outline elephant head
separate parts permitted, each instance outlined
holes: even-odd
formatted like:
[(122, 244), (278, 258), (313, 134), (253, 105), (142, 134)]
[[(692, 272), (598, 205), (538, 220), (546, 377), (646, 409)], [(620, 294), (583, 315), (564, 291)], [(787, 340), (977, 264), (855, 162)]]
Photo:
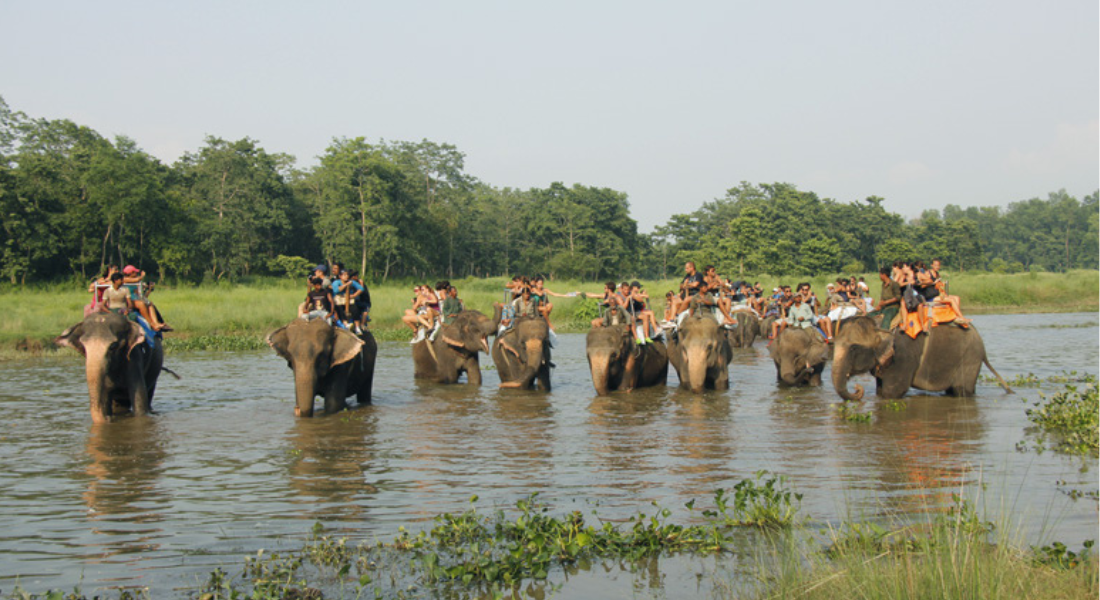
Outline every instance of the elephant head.
[(472, 354), (480, 352), (490, 353), (487, 337), (495, 333), (496, 329), (493, 320), (476, 310), (464, 310), (457, 315), (452, 322), (443, 326), (440, 333), (443, 342), (456, 350)]
[(866, 373), (887, 366), (893, 357), (893, 335), (889, 332), (880, 329), (874, 319), (869, 317), (856, 317), (846, 321), (844, 326), (834, 339), (834, 351), (832, 371), (832, 378), (835, 391), (846, 401), (860, 401), (865, 391), (857, 384), (854, 392), (848, 392), (848, 380), (851, 375)]
[(364, 344), (362, 340), (347, 330), (331, 326), (320, 319), (305, 320), (297, 319), (288, 325), (275, 330), (267, 336), (266, 341), (280, 357), (284, 358), (294, 373), (296, 402), (296, 416), (312, 417), (314, 397), (325, 392), (322, 384), (333, 370), (358, 356)]
[(697, 312), (693, 316), (685, 320), (678, 329), (678, 340), (675, 350), (679, 355), (674, 363), (678, 366), (681, 381), (695, 393), (701, 393), (706, 386), (709, 373), (715, 387), (723, 388), (728, 385), (724, 378), (720, 381), (712, 374), (728, 368), (730, 357), (729, 341), (714, 319)]
[(639, 348), (635, 343), (628, 325), (613, 325), (612, 326), (593, 328), (588, 332), (586, 342), (586, 352), (595, 389), (598, 395), (607, 395), (610, 389), (618, 389), (622, 384), (628, 388), (632, 387), (634, 382), (628, 380), (638, 367), (636, 363), (640, 358)]
[[(776, 366), (779, 380), (787, 385), (794, 386), (806, 383), (812, 379), (815, 373), (819, 373), (828, 357), (828, 348), (824, 342), (814, 334), (804, 329), (792, 329), (785, 329), (769, 348), (769, 353)], [(815, 385), (820, 383), (820, 379), (816, 378)]]
[(511, 371), (512, 377), (509, 381), (502, 381), (500, 387), (509, 388), (530, 389), (536, 377), (540, 377), (540, 381), (548, 392), (549, 384), (548, 371), (550, 359), (548, 342), (549, 328), (545, 320), (540, 317), (524, 317), (516, 320), (509, 334), (497, 337), (497, 343), (501, 345), (505, 359), (517, 363), (517, 368)]
[(136, 361), (131, 365), (131, 356), (146, 340), (143, 328), (123, 316), (109, 312), (94, 312), (79, 323), (68, 328), (53, 341), (58, 345), (74, 348), (84, 356), (91, 414), (94, 423), (108, 422), (112, 414), (112, 404), (111, 391), (126, 389), (132, 403), (134, 414), (146, 414), (149, 410), (150, 399), (140, 361)]

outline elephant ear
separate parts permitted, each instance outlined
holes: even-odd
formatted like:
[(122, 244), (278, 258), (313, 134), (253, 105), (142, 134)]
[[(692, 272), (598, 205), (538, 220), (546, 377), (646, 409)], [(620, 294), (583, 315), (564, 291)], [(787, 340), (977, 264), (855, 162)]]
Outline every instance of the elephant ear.
[(83, 333), (83, 321), (68, 328), (54, 339), (54, 343), (63, 347), (70, 347), (79, 351), (82, 355), (86, 355), (86, 351), (84, 346), (81, 341)]
[(144, 328), (136, 322), (130, 322), (130, 327), (127, 342), (127, 358), (133, 350), (135, 348), (146, 341), (146, 337)]
[(360, 352), (364, 342), (354, 334), (344, 329), (336, 329), (331, 363), (330, 367), (334, 367), (345, 363), (356, 357)]
[(463, 334), (457, 328), (450, 324), (444, 324), (439, 332), (444, 342), (450, 346), (459, 349), (463, 349), (465, 345), (461, 338)]
[(288, 349), (289, 347), (289, 337), (287, 333), (287, 327), (285, 326), (277, 329), (268, 334), (265, 339), (266, 343), (281, 357), (289, 361), (290, 357)]

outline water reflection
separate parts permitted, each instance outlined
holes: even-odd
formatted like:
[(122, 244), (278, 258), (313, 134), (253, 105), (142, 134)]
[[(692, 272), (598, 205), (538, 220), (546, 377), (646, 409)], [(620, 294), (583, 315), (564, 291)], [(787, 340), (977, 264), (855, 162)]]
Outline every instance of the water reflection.
[(931, 510), (938, 511), (951, 504), (951, 495), (959, 492), (963, 484), (973, 481), (975, 477), (973, 471), (975, 452), (987, 433), (975, 398), (958, 398), (936, 395), (913, 395), (900, 402), (879, 401), (876, 410), (877, 421), (866, 434), (882, 439), (881, 443), (873, 444), (876, 450), (873, 454), (878, 470), (877, 480), (883, 491), (898, 491), (886, 496), (888, 507), (907, 513), (913, 513)]
[(157, 483), (164, 470), (164, 462), (167, 455), (164, 445), (162, 426), (154, 418), (128, 418), (113, 423), (91, 424), (85, 448), (88, 461), (84, 471), (90, 478), (83, 497), (90, 519), (101, 520), (113, 515), (130, 515), (129, 520), (136, 522), (157, 522), (163, 517), (148, 507), (165, 504), (165, 494), (157, 488)]
[[(160, 523), (166, 519), (165, 513), (170, 507), (170, 499), (159, 486), (167, 454), (162, 426), (153, 418), (126, 418), (113, 423), (91, 424), (85, 448), (88, 461), (83, 472), (88, 476), (87, 486), (82, 495), (93, 534), (107, 536), (107, 540), (91, 538), (94, 560), (111, 562), (115, 556), (156, 551), (161, 547), (161, 541), (166, 535)], [(132, 563), (139, 559), (135, 556), (125, 561)]]
[(375, 437), (377, 420), (373, 407), (365, 406), (324, 418), (300, 419), (295, 422), (289, 438), (291, 458), (288, 467), (290, 486), (298, 495), (290, 499), (291, 503), (302, 505), (311, 519), (364, 520), (368, 518), (366, 508), (379, 490), (367, 474), (373, 472), (372, 465), (377, 450)]

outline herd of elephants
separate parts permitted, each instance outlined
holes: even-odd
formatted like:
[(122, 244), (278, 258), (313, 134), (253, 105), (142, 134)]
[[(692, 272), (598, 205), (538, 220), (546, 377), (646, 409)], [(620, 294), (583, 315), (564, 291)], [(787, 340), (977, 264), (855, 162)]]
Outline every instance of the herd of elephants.
[[(859, 316), (843, 321), (830, 345), (806, 329), (786, 328), (769, 347), (780, 385), (820, 385), (826, 360), (832, 358), (832, 383), (843, 400), (859, 401), (864, 391), (858, 384), (849, 392), (849, 377), (872, 372), (880, 398), (900, 398), (910, 387), (960, 396), (973, 396), (982, 363), (987, 366), (1007, 392), (1011, 390), (989, 363), (977, 328), (940, 325), (914, 338), (901, 331), (883, 331), (874, 317)], [(729, 365), (735, 348), (749, 348), (769, 324), (750, 313), (738, 312), (736, 326), (728, 330), (699, 310), (664, 341), (638, 345), (628, 324), (593, 328), (587, 335), (586, 351), (595, 392), (599, 395), (666, 383), (669, 363), (677, 370), (681, 386), (698, 394), (707, 389), (724, 390), (729, 388)], [(503, 387), (550, 390), (552, 366), (548, 324), (541, 317), (517, 319), (510, 329), (498, 335), (501, 312), (499, 305), (492, 318), (476, 310), (464, 310), (441, 329), (435, 339), (417, 342), (412, 348), (416, 377), (444, 383), (457, 383), (464, 372), (470, 385), (481, 385), (480, 352), (491, 354)], [(123, 413), (148, 414), (165, 355), (159, 337), (147, 340), (144, 328), (117, 314), (97, 311), (62, 333), (54, 342), (84, 354), (92, 420), (101, 423)], [(370, 402), (378, 346), (369, 330), (360, 336), (319, 319), (297, 319), (267, 335), (266, 341), (293, 371), (297, 416), (312, 417), (316, 397), (323, 397), (325, 413), (342, 411), (351, 395), (362, 405)], [(491, 348), (487, 337), (495, 336)]]

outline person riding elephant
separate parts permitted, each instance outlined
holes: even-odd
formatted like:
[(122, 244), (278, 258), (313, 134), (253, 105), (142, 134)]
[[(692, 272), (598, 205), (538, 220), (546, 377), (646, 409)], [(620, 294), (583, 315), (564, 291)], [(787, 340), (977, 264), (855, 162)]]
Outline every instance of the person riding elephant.
[(821, 376), (830, 351), (828, 345), (812, 329), (789, 328), (783, 330), (775, 341), (769, 348), (769, 353), (775, 364), (778, 381), (784, 385), (793, 386), (811, 385), (819, 387), (822, 383)]
[(481, 385), (482, 379), (479, 364), (479, 352), (491, 353), (486, 337), (496, 333), (500, 317), (499, 307), (493, 320), (476, 310), (463, 310), (442, 326), (434, 341), (425, 339), (413, 345), (414, 377), (433, 380), (440, 383), (456, 383), (462, 373), (466, 373), (468, 384)]
[(973, 396), (982, 363), (994, 374), (1002, 387), (1011, 394), (1011, 389), (989, 363), (981, 336), (975, 327), (964, 328), (950, 324), (933, 327), (930, 332), (913, 338), (900, 330), (888, 331), (879, 329), (878, 318), (861, 316), (849, 319), (834, 339), (832, 378), (835, 390), (846, 401), (860, 401), (863, 396), (863, 388), (856, 384), (854, 392), (848, 392), (848, 380), (853, 375), (872, 372), (876, 379), (876, 392), (879, 397), (888, 399), (899, 398), (911, 387), (934, 392), (944, 392), (956, 396)]
[(740, 309), (734, 309), (732, 315), (734, 318), (734, 323), (728, 331), (728, 336), (733, 348), (750, 348), (756, 339), (760, 334), (760, 320), (748, 310)]
[(550, 369), (552, 365), (548, 340), (549, 328), (544, 318), (538, 315), (517, 317), (509, 329), (497, 336), (492, 347), (492, 356), (501, 381), (500, 388), (508, 388), (531, 389), (536, 379), (540, 388), (544, 391), (550, 391)]
[(606, 395), (611, 391), (630, 391), (634, 388), (666, 384), (668, 368), (668, 352), (664, 343), (655, 341), (642, 345), (636, 344), (629, 323), (592, 328), (586, 337), (586, 352), (594, 386), (598, 396)]
[(266, 338), (268, 345), (285, 360), (294, 373), (296, 402), (295, 416), (313, 417), (315, 395), (322, 395), (326, 413), (336, 413), (346, 408), (346, 398), (355, 395), (359, 404), (370, 404), (377, 348), (377, 344), (371, 332), (367, 331), (360, 337), (345, 329), (329, 325), (322, 319), (296, 319), (287, 325), (271, 332)]
[(151, 405), (160, 372), (163, 367), (164, 354), (161, 337), (120, 315), (112, 312), (93, 312), (81, 322), (66, 329), (53, 341), (58, 345), (77, 349), (85, 358), (85, 368), (90, 400), (91, 417), (94, 423), (108, 422), (116, 413), (131, 411), (136, 415), (146, 415), (152, 412)]
[(705, 389), (726, 390), (729, 386), (729, 377), (728, 366), (732, 356), (732, 351), (728, 337), (713, 318), (697, 310), (693, 315), (684, 320), (676, 332), (671, 337), (668, 349), (669, 359), (678, 373), (682, 387), (688, 388), (699, 394)]

